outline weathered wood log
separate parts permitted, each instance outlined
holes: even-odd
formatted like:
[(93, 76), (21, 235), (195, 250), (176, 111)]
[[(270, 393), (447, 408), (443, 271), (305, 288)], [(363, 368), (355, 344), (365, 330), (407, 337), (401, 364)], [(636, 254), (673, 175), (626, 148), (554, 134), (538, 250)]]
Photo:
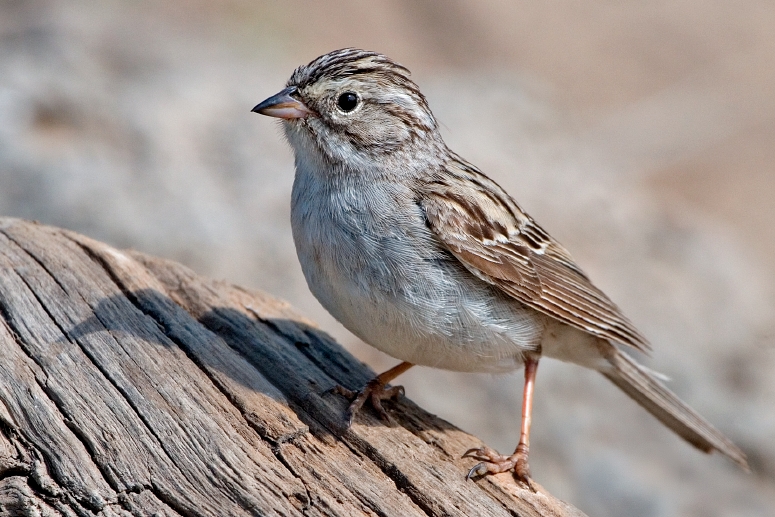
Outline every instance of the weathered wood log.
[(468, 483), (463, 476), (474, 460), (460, 458), (461, 452), (482, 442), (404, 399), (392, 406), (395, 423), (386, 426), (372, 411), (364, 411), (350, 430), (344, 427), (345, 400), (326, 391), (338, 383), (355, 390), (374, 374), (287, 305), (265, 295), (203, 278), (179, 264), (128, 251), (121, 251), (72, 232), (14, 219), (0, 220), (0, 515), (165, 516), (321, 515), (438, 516), (578, 516), (582, 513), (540, 490), (535, 494), (521, 487), (507, 473)]

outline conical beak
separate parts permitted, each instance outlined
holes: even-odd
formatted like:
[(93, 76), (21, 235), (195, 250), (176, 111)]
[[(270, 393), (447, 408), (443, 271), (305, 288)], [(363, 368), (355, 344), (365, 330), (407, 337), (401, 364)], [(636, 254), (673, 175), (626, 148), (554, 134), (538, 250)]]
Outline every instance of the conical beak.
[(265, 115), (285, 119), (290, 119), (305, 118), (311, 115), (315, 115), (315, 112), (311, 110), (303, 103), (291, 95), (297, 90), (297, 86), (291, 86), (268, 98), (254, 107), (251, 111)]

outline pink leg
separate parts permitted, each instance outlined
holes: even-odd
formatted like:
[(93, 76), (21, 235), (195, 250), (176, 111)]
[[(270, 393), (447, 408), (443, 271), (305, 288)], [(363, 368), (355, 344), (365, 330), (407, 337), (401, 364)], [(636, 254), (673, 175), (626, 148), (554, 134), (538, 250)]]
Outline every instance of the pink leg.
[(528, 462), (530, 430), (531, 425), (534, 388), (539, 358), (527, 357), (525, 361), (525, 378), (523, 394), (521, 428), (519, 442), (512, 456), (505, 456), (501, 455), (489, 447), (485, 447), (467, 450), (463, 457), (471, 457), (482, 461), (470, 470), (467, 476), (468, 479), (479, 476), (504, 472), (514, 470), (516, 477), (535, 491), (530, 475), (530, 471)]

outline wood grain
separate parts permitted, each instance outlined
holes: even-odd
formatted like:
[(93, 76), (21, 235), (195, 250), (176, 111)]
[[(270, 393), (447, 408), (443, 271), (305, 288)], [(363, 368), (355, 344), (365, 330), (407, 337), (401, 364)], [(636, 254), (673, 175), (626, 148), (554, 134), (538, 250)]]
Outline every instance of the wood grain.
[(288, 305), (269, 296), (205, 278), (176, 263), (112, 247), (71, 232), (21, 220), (0, 218), (0, 506), (0, 515), (219, 516), (227, 515), (384, 516), (581, 516), (580, 512), (539, 489), (538, 494), (523, 489), (507, 474), (467, 483), (464, 475), (474, 462), (459, 455), (482, 442), (404, 399), (390, 406), (394, 421), (388, 426), (367, 410), (347, 430), (342, 419), (347, 401), (326, 391), (338, 383), (355, 390), (374, 374)]

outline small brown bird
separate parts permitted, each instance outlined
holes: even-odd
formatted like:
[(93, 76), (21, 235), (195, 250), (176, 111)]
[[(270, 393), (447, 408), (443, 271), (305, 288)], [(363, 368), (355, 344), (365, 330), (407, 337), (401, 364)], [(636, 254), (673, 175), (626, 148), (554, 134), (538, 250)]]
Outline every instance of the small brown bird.
[(292, 226), (297, 253), (310, 289), (326, 309), (357, 337), (404, 362), (373, 379), (357, 394), (340, 387), (339, 392), (353, 399), (348, 411), (350, 421), (367, 400), (385, 417), (381, 401), (399, 395), (400, 387), (386, 388), (387, 383), (416, 364), (459, 371), (500, 372), (525, 367), (525, 378), (520, 441), (514, 453), (506, 457), (486, 447), (464, 453), (481, 461), (470, 470), (468, 478), (513, 470), (519, 479), (531, 486), (528, 458), (533, 389), (539, 358), (544, 355), (597, 370), (676, 433), (704, 452), (719, 451), (747, 470), (746, 457), (738, 447), (674, 395), (654, 375), (621, 350), (629, 348), (645, 353), (651, 348), (645, 338), (573, 260), (570, 254), (529, 216), (500, 186), (446, 147), (424, 96), (410, 79), (408, 70), (381, 54), (350, 48), (328, 53), (295, 70), (284, 90), (255, 106), (254, 112), (282, 119), (285, 132), (295, 154), (296, 173), (292, 193)]

